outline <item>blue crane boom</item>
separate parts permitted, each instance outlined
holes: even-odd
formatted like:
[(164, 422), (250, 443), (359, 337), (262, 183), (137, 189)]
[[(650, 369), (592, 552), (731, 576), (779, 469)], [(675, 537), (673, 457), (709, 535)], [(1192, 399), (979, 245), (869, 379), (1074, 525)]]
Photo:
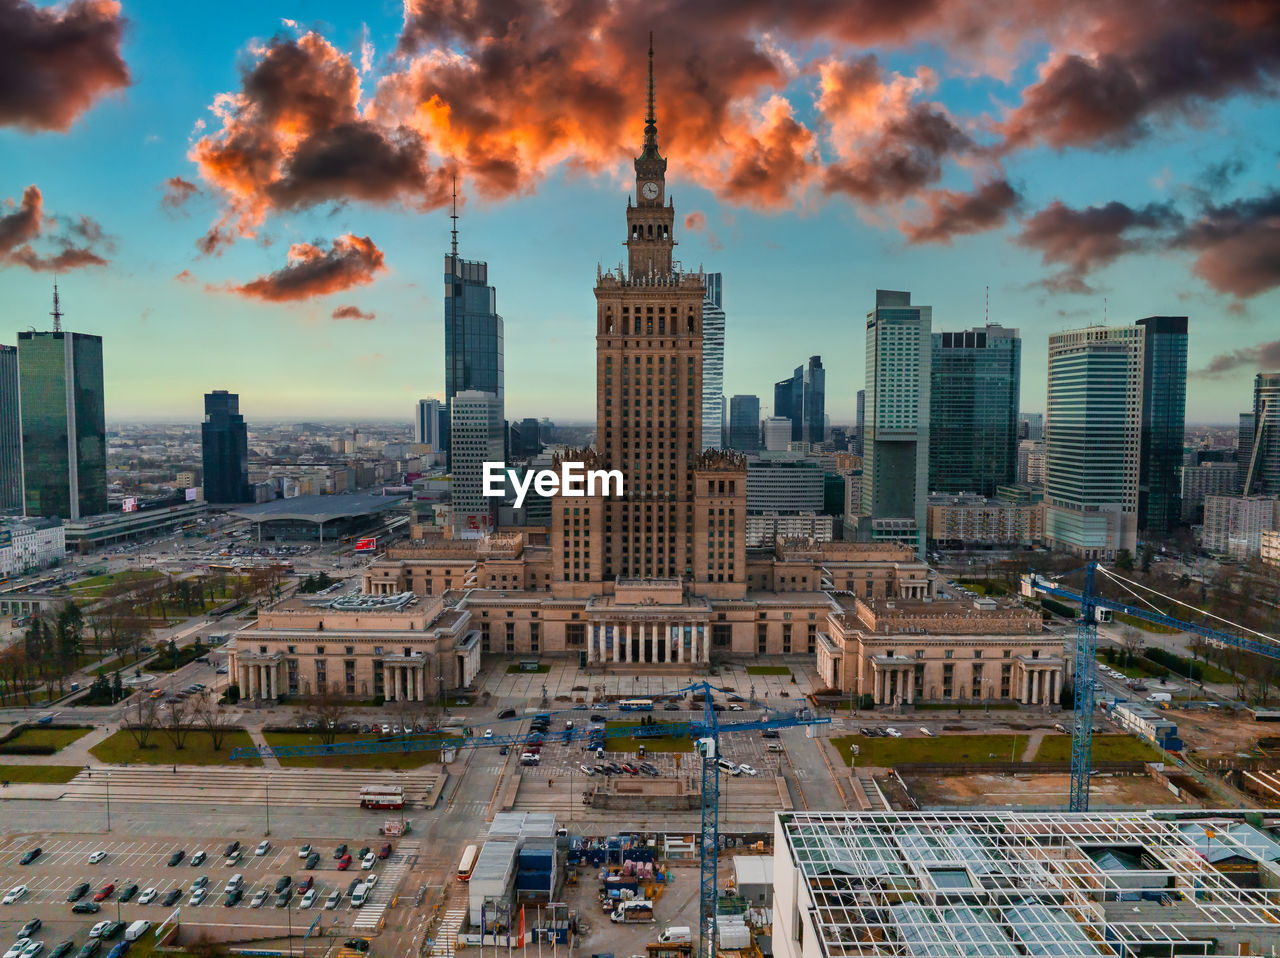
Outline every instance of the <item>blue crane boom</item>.
[[(815, 716), (806, 706), (784, 711), (747, 699), (748, 704), (766, 712), (761, 718), (721, 722), (713, 704), (713, 692), (729, 694), (726, 690), (702, 681), (655, 698), (660, 699), (702, 694), (704, 711), (701, 720), (607, 727), (602, 731), (605, 738), (664, 736), (695, 738), (702, 761), (702, 783), (700, 852), (700, 956), (713, 958), (716, 927), (719, 792), (719, 736), (725, 734), (828, 724), (831, 718)], [(232, 760), (255, 757), (337, 756), (342, 755), (411, 752), (451, 749), (511, 746), (557, 742), (567, 743), (599, 734), (599, 724), (587, 722), (573, 728), (537, 733), (495, 734), (487, 737), (470, 734), (461, 737), (411, 736), (316, 745), (237, 748), (231, 753)], [(568, 710), (567, 715), (581, 715), (580, 711)]]
[[(1151, 623), (1197, 634), (1229, 646), (1273, 658), (1280, 658), (1280, 643), (1249, 638), (1100, 596), (1095, 587), (1096, 562), (1091, 562), (1084, 568), (1085, 584), (1080, 592), (1071, 591), (1055, 581), (1042, 578), (1032, 571), (1024, 580), (1028, 588), (1043, 594), (1080, 603), (1080, 617), (1077, 624), (1074, 701), (1075, 713), (1072, 732), (1071, 784), (1069, 806), (1071, 811), (1088, 811), (1097, 644), (1097, 609), (1106, 609), (1138, 618)], [(1117, 579), (1122, 578), (1104, 569), (1107, 575)]]

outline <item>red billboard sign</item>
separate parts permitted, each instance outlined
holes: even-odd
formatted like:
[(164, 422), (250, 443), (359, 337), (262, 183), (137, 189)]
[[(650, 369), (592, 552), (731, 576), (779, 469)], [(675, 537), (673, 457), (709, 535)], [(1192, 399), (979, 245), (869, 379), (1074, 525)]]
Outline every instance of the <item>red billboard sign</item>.
[(355, 552), (371, 552), (376, 551), (377, 545), (377, 541), (376, 537), (368, 537), (357, 540), (354, 549)]

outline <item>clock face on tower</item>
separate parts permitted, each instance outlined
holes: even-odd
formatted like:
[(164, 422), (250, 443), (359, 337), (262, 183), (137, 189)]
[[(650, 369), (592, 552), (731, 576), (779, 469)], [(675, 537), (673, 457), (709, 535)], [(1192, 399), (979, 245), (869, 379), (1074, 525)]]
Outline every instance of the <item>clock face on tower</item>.
[(643, 184), (641, 190), (642, 194), (645, 199), (652, 200), (656, 199), (659, 194), (659, 187), (657, 183), (650, 181)]

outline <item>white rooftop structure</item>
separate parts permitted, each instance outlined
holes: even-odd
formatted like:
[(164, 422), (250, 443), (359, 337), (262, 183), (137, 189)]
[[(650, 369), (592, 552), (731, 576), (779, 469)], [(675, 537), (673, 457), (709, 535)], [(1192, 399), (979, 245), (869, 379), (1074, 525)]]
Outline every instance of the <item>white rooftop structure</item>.
[(1257, 954), (1280, 939), (1280, 889), (1241, 887), (1211, 862), (1222, 859), (1206, 841), (1206, 827), (1236, 854), (1256, 859), (1267, 855), (1274, 840), (1265, 830), (1243, 825), (1244, 812), (955, 812), (779, 813), (775, 821), (773, 952), (789, 958), (859, 958), (873, 956), (1020, 958), (1027, 955), (1118, 956), (1144, 951), (1150, 954)]

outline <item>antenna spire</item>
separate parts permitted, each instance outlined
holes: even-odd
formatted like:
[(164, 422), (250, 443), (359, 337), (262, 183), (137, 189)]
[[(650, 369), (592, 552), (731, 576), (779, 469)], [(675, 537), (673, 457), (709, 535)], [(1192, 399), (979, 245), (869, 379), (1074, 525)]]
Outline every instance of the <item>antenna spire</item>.
[(656, 121), (654, 83), (654, 61), (653, 34), (651, 30), (649, 35), (648, 66), (647, 105), (645, 133), (645, 148), (651, 147), (656, 150), (657, 143), (656, 138)]
[(50, 314), (53, 318), (53, 332), (57, 333), (61, 331), (61, 319), (63, 314), (60, 308), (60, 302), (56, 276), (55, 274), (53, 289), (53, 309)]
[(452, 204), (450, 217), (452, 221), (452, 227), (451, 231), (452, 243), (451, 247), (452, 255), (456, 260), (458, 251), (457, 242), (457, 236), (458, 232), (457, 227), (458, 216), (457, 211), (457, 177), (455, 171), (452, 177)]
[(984, 313), (984, 325), (990, 325), (989, 320), (989, 284), (986, 287), (986, 303)]

